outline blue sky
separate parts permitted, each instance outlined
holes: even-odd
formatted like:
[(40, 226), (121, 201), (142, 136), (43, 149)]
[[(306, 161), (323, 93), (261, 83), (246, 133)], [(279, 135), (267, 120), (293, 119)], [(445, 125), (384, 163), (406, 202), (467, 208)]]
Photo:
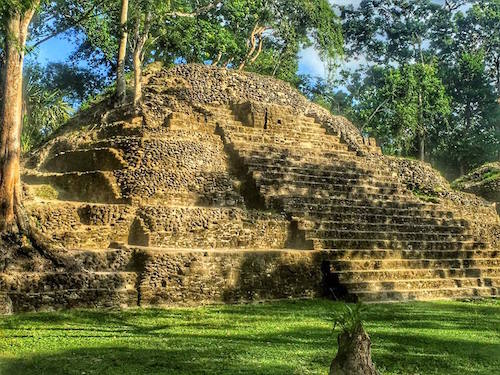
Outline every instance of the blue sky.
[[(35, 53), (28, 57), (28, 59), (35, 60), (42, 64), (45, 64), (49, 62), (58, 62), (67, 60), (74, 51), (76, 46), (73, 45), (63, 37), (58, 37), (50, 40), (41, 45)], [(300, 73), (310, 74), (314, 76), (318, 76), (325, 77), (325, 66), (318, 54), (313, 48), (308, 48), (300, 52), (301, 59), (299, 69)], [(332, 3), (339, 5), (347, 5), (351, 4), (355, 6), (359, 5), (361, 0), (356, 0), (352, 1), (346, 0), (333, 0)], [(351, 61), (345, 62), (345, 65), (349, 67), (354, 67), (359, 66), (360, 63), (364, 63), (362, 57), (356, 61)], [(445, 0), (433, 0), (434, 2), (442, 4)]]

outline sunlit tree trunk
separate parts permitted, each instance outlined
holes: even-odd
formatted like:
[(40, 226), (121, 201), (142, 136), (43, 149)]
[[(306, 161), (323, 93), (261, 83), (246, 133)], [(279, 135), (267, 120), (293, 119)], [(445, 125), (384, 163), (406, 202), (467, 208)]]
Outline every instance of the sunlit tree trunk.
[(419, 92), (418, 96), (419, 106), (419, 120), (418, 128), (420, 133), (419, 136), (419, 157), (422, 162), (425, 161), (425, 131), (423, 111), (423, 97), (422, 92)]
[(140, 56), (140, 52), (135, 50), (133, 55), (134, 75), (134, 97), (133, 99), (134, 107), (137, 107), (140, 103), (142, 99), (142, 60)]
[(425, 161), (425, 135), (423, 134), (420, 135), (419, 157), (421, 161)]
[(0, 231), (12, 231), (18, 228), (17, 220), (21, 204), (20, 159), (20, 146), (22, 126), (22, 96), (24, 51), (28, 32), (28, 28), (39, 1), (35, 1), (23, 15), (20, 11), (11, 12), (6, 21), (8, 37), (6, 40), (6, 53), (3, 76), (3, 99), (1, 111), (0, 158)]
[(125, 63), (127, 47), (128, 31), (127, 33), (128, 12), (128, 0), (122, 0), (121, 5), (121, 9), (120, 24), (121, 32), (117, 65), (116, 93), (117, 104), (124, 104), (126, 97)]
[(136, 20), (135, 29), (132, 42), (133, 57), (134, 79), (134, 93), (133, 104), (136, 109), (142, 100), (142, 67), (144, 59), (146, 42), (148, 41), (150, 29), (152, 15), (149, 10), (144, 17), (143, 29), (141, 33), (142, 15), (136, 16)]

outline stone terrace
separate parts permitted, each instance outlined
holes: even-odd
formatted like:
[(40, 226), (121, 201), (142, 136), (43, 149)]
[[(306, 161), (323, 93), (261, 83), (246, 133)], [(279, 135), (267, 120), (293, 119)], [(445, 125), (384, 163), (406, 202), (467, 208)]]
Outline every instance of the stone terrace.
[(34, 225), (60, 248), (60, 254), (71, 261), (71, 269), (42, 269), (34, 264), (22, 269), (8, 269), (0, 275), (0, 295), (9, 311), (82, 306), (134, 306), (249, 301), (267, 299), (324, 296), (372, 301), (422, 299), (496, 297), (500, 272), (498, 253), (500, 226), (494, 208), (475, 196), (453, 192), (430, 168), (382, 156), (373, 140), (364, 140), (352, 124), (308, 102), (288, 85), (270, 78), (201, 66), (181, 66), (168, 70), (150, 70), (145, 77), (145, 100), (142, 110), (136, 113), (127, 107), (109, 110), (104, 104), (80, 115), (25, 162), (23, 177), (28, 197), (26, 205)]

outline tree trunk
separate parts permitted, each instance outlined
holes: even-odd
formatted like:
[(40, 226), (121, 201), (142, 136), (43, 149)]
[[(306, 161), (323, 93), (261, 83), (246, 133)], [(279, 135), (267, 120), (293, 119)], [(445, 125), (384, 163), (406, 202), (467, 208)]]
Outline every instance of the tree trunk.
[(142, 99), (142, 62), (141, 55), (142, 51), (135, 50), (133, 54), (134, 76), (134, 97), (133, 102), (135, 109), (139, 105)]
[(117, 104), (124, 104), (126, 97), (125, 63), (127, 47), (128, 31), (127, 33), (128, 12), (128, 0), (122, 0), (121, 5), (121, 14), (120, 21), (121, 33), (118, 56), (117, 65), (116, 93)]
[(135, 26), (134, 35), (132, 39), (134, 78), (134, 93), (133, 104), (136, 109), (142, 100), (142, 66), (145, 55), (144, 49), (149, 38), (149, 33), (151, 25), (152, 14), (149, 10), (144, 17), (143, 31), (141, 32), (142, 15), (136, 15), (135, 20)]
[(331, 363), (329, 375), (379, 375), (371, 359), (371, 342), (369, 336), (360, 324), (359, 327), (353, 332), (342, 332), (338, 337), (338, 350), (337, 355)]
[(469, 130), (471, 128), (472, 116), (472, 112), (471, 103), (472, 102), (468, 101), (465, 110), (465, 125), (467, 130)]
[(419, 106), (419, 112), (418, 114), (419, 118), (418, 123), (419, 121), (418, 127), (420, 131), (419, 139), (419, 155), (421, 162), (425, 161), (425, 131), (423, 113), (423, 97), (422, 92), (419, 92), (418, 96)]
[[(495, 64), (496, 76), (496, 83), (497, 95), (500, 95), (500, 57), (497, 57)], [(500, 97), (498, 100), (500, 104)]]
[(421, 134), (420, 137), (419, 153), (420, 161), (424, 162), (425, 160), (425, 135), (423, 134)]
[(21, 203), (20, 156), (20, 148), (22, 125), (22, 96), (24, 51), (28, 32), (28, 28), (38, 3), (35, 1), (32, 8), (23, 14), (16, 12), (12, 13), (7, 20), (7, 32), (10, 37), (6, 39), (6, 55), (4, 68), (3, 97), (1, 112), (0, 157), (0, 231), (14, 231), (19, 228), (17, 224)]

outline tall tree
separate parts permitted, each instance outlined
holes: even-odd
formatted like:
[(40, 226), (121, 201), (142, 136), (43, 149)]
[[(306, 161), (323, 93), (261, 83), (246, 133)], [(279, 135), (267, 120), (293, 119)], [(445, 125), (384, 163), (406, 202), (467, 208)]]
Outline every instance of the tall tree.
[(349, 57), (358, 57), (362, 54), (368, 61), (380, 64), (396, 64), (410, 63), (418, 61), (423, 62), (428, 48), (428, 41), (432, 31), (430, 24), (441, 7), (430, 0), (363, 0), (357, 8), (350, 6), (341, 8), (341, 16), (343, 20), (344, 35), (346, 40), (346, 50)]
[(116, 79), (116, 96), (117, 104), (124, 104), (126, 99), (126, 85), (125, 68), (127, 47), (128, 31), (128, 12), (129, 0), (121, 0), (120, 25), (120, 30), (119, 47), (117, 60)]
[(450, 111), (449, 99), (446, 94), (444, 86), (437, 74), (436, 68), (432, 65), (418, 63), (385, 70), (382, 77), (378, 79), (378, 83), (373, 86), (373, 90), (365, 97), (361, 109), (360, 118), (368, 124), (367, 130), (375, 133), (381, 142), (383, 148), (387, 148), (401, 155), (418, 156), (422, 161), (427, 159), (428, 154), (427, 147), (440, 129), (445, 127)]
[(20, 1), (16, 0), (3, 1), (0, 11), (1, 26), (5, 34), (5, 63), (3, 67), (3, 98), (1, 112), (0, 152), (0, 230), (16, 230), (19, 226), (21, 203), (20, 154), (21, 150), (20, 145), (22, 126), (22, 108), (23, 68), (24, 56), (29, 26), (40, 2), (39, 0)]

